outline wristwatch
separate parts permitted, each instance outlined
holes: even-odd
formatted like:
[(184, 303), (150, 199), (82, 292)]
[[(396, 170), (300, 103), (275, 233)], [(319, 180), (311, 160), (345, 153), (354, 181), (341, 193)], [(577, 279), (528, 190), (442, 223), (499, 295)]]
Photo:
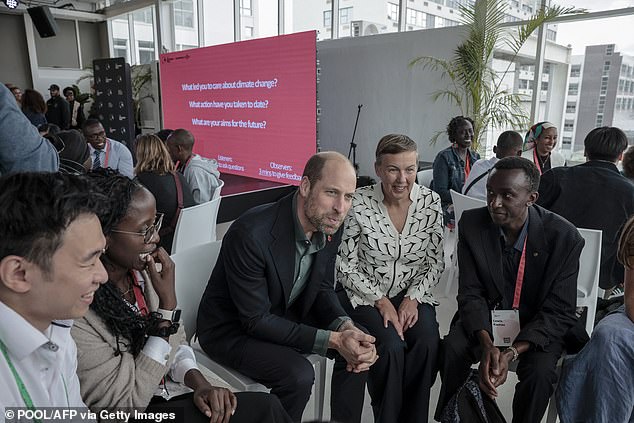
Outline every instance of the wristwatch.
[(162, 338), (166, 338), (176, 333), (179, 327), (179, 323), (171, 323), (170, 326), (162, 326), (151, 329), (153, 330), (148, 330), (147, 334), (150, 336), (157, 336)]
[(158, 308), (156, 312), (160, 314), (161, 314), (162, 318), (166, 320), (168, 320), (174, 323), (180, 322), (181, 314), (181, 309), (167, 310)]

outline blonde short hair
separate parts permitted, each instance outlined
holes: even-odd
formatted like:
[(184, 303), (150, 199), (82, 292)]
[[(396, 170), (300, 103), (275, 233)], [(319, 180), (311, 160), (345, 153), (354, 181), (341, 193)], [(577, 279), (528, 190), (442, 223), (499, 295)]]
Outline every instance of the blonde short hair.
[(138, 137), (136, 146), (137, 164), (135, 170), (137, 174), (143, 172), (150, 172), (157, 173), (161, 175), (169, 173), (174, 171), (175, 167), (166, 146), (160, 138), (153, 134), (143, 134)]

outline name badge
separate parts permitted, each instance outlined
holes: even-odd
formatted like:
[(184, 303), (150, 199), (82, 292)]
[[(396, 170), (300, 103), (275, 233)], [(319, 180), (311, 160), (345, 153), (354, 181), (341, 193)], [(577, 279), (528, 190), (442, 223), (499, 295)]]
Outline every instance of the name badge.
[(500, 347), (510, 347), (520, 331), (519, 310), (492, 310), (491, 312), (493, 337), (494, 345)]

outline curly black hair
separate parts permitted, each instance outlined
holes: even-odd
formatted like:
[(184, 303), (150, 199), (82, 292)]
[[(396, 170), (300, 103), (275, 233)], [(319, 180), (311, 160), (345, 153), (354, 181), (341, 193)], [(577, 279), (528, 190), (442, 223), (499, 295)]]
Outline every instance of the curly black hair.
[(475, 125), (473, 120), (469, 117), (461, 116), (453, 117), (447, 126), (446, 131), (450, 142), (454, 143), (457, 129), (461, 125), (465, 122), (470, 122), (475, 130)]
[[(105, 322), (106, 326), (116, 338), (117, 348), (114, 355), (119, 355), (123, 351), (127, 351), (135, 356), (139, 354), (146, 342), (148, 330), (152, 329), (158, 323), (159, 317), (155, 312), (147, 316), (142, 316), (125, 301), (119, 289), (110, 280), (96, 291), (90, 308)], [(101, 222), (104, 235), (109, 235), (114, 227), (126, 216), (134, 195), (145, 188), (138, 182), (110, 169), (98, 169), (89, 173), (88, 177), (92, 182), (95, 191), (99, 192), (107, 198), (107, 202), (97, 214)], [(108, 270), (109, 259), (106, 252), (101, 258)]]

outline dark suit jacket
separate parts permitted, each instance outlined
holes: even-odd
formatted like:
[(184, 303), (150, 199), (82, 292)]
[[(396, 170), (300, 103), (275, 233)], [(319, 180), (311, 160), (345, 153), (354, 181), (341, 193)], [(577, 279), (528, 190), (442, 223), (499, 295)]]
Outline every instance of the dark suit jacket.
[(623, 224), (634, 212), (634, 184), (620, 174), (615, 164), (599, 161), (589, 161), (581, 165), (555, 168), (543, 174), (540, 182), (538, 204), (560, 215), (579, 228), (603, 230), (600, 275), (600, 285), (604, 290), (624, 281), (624, 267), (616, 260), (619, 235)]
[[(538, 206), (531, 206), (529, 210), (529, 220), (527, 240), (525, 273), (520, 302), (520, 318), (521, 330), (516, 340), (529, 342), (538, 349), (547, 350), (550, 342), (563, 342), (564, 333), (575, 323), (576, 289), (580, 254), (585, 242), (575, 227), (561, 217)], [(458, 309), (460, 320), (468, 335), (484, 329), (491, 333), (490, 311), (501, 301), (506, 281), (503, 279), (502, 250), (500, 239), (500, 228), (491, 220), (487, 207), (464, 211), (459, 224), (458, 258), (460, 271), (459, 276)]]
[(308, 283), (299, 297), (289, 309), (288, 304), (294, 278), (295, 238), (291, 194), (272, 204), (257, 207), (244, 214), (233, 223), (224, 237), (220, 255), (200, 304), (197, 321), (197, 331), (201, 345), (212, 357), (240, 354), (241, 347), (248, 336), (293, 348), (303, 353), (311, 352), (315, 339), (317, 328), (326, 328), (338, 317), (346, 315), (334, 292), (334, 265), (342, 231), (337, 232), (321, 251), (316, 253)]

